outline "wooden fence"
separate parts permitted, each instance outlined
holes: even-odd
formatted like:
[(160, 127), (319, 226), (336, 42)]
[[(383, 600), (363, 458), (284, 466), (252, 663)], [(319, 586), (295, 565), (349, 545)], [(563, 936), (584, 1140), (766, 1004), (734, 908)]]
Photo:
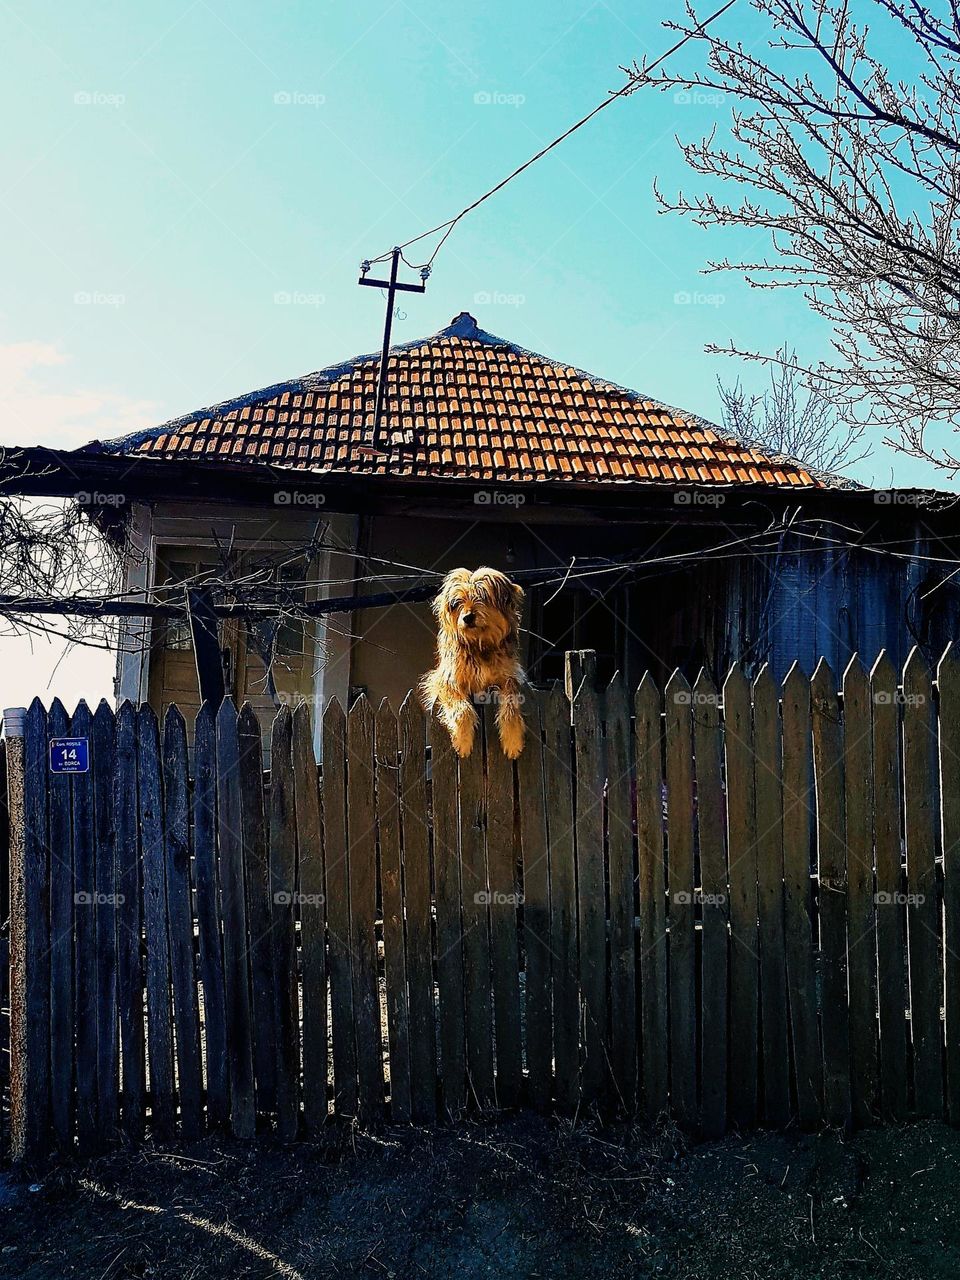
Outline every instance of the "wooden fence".
[[(222, 1126), (245, 1138), (270, 1127), (283, 1139), (316, 1135), (332, 1115), (429, 1123), (475, 1109), (518, 1106), (674, 1117), (693, 1133), (718, 1136), (730, 1127), (838, 1124), (960, 1114), (960, 660), (948, 652), (934, 679), (917, 651), (901, 677), (882, 656), (869, 674), (855, 659), (841, 681), (822, 662), (811, 680), (795, 668), (779, 690), (765, 670), (752, 684), (734, 667), (719, 692), (703, 674), (692, 687), (677, 674), (662, 693), (647, 678), (631, 696), (618, 679), (598, 692), (585, 655), (568, 656), (568, 689), (527, 695), (528, 747), (515, 767), (501, 754), (486, 707), (485, 743), (463, 762), (416, 704), (324, 708), (322, 777), (314, 760), (310, 709), (281, 709), (272, 728), (270, 777), (262, 772), (261, 728), (249, 707), (200, 710), (192, 750), (176, 707), (159, 724), (150, 708), (29, 707), (24, 738), (23, 848), (12, 836), (11, 1139), (14, 1155), (100, 1148), (111, 1139), (188, 1138)], [(49, 771), (49, 738), (88, 738), (90, 771), (69, 776)]]

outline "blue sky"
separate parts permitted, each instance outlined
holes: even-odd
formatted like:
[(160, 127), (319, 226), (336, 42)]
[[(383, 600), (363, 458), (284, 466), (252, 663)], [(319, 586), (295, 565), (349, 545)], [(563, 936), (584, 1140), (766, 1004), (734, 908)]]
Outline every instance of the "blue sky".
[[(78, 444), (131, 430), (378, 347), (384, 308), (376, 291), (357, 288), (357, 264), (456, 212), (624, 81), (617, 67), (663, 50), (673, 39), (659, 23), (680, 5), (642, 6), (623, 0), (458, 6), (390, 0), (345, 4), (204, 0), (76, 5), (52, 2), (3, 8), (0, 95), (4, 119), (0, 236), (4, 249), (4, 287), (0, 304), (0, 442)], [(787, 340), (807, 360), (826, 354), (828, 334), (798, 295), (751, 291), (741, 279), (700, 275), (706, 257), (757, 253), (763, 241), (708, 231), (658, 212), (651, 188), (694, 187), (673, 135), (690, 140), (727, 119), (731, 105), (645, 91), (622, 100), (462, 223), (440, 254), (426, 296), (407, 299), (393, 331), (398, 342), (433, 332), (467, 309), (489, 330), (715, 420), (717, 373), (733, 381), (738, 367), (702, 351), (708, 341), (772, 348)], [(888, 483), (931, 483), (929, 470), (884, 450), (856, 474)], [(743, 0), (722, 22), (757, 27)]]

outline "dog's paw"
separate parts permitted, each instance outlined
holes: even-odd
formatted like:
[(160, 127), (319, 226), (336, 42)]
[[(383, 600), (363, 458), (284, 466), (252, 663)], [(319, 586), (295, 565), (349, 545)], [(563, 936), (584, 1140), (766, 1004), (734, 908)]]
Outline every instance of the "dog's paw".
[(457, 725), (451, 733), (451, 741), (456, 754), (461, 758), (466, 758), (471, 755), (474, 743), (474, 725), (468, 721)]
[(523, 721), (504, 724), (500, 730), (500, 737), (502, 749), (506, 757), (510, 760), (516, 760), (521, 754), (524, 748), (525, 731)]

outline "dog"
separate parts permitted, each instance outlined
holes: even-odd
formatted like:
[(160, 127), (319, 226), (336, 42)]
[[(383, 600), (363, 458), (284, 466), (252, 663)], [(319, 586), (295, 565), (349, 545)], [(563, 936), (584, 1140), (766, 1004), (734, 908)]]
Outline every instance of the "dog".
[(521, 712), (523, 673), (518, 657), (518, 635), (524, 595), (523, 590), (500, 571), (484, 566), (472, 571), (461, 567), (448, 573), (432, 606), (438, 620), (437, 665), (420, 679), (420, 693), (426, 711), (435, 710), (450, 735), (454, 749), (462, 759), (472, 753), (479, 716), (470, 698), (494, 693), (497, 706), (496, 720), (502, 749), (509, 760), (516, 760), (524, 750), (525, 726)]

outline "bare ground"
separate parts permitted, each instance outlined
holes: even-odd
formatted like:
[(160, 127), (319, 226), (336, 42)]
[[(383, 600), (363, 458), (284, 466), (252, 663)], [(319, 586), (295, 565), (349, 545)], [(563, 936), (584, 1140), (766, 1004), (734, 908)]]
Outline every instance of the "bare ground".
[(430, 1130), (388, 1128), (376, 1134), (332, 1132), (324, 1144), (281, 1147), (267, 1137), (251, 1148), (218, 1137), (172, 1148), (117, 1153), (83, 1165), (62, 1165), (32, 1182), (8, 1170), (0, 1172), (0, 1277), (34, 1280), (50, 1277), (289, 1277), (524, 1277), (660, 1277), (664, 1280), (885, 1277), (906, 1280), (960, 1276), (960, 1134), (940, 1124), (811, 1137), (762, 1134), (684, 1149), (675, 1136), (519, 1116)]

